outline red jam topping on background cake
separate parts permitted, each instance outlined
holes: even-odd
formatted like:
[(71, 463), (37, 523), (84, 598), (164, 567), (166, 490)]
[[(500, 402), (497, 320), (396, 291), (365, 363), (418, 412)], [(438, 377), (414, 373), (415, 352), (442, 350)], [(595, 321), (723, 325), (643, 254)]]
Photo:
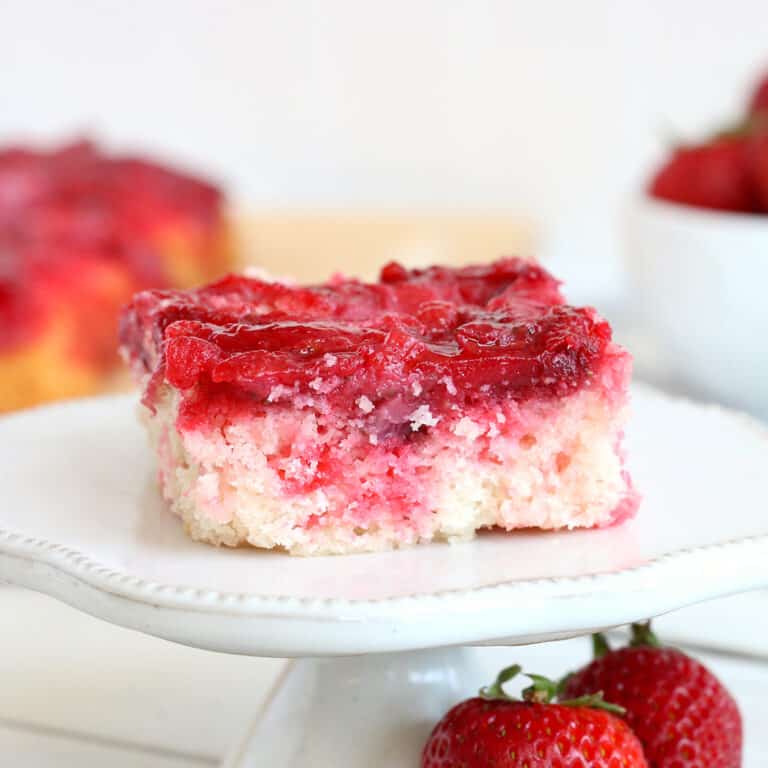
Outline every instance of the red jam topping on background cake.
[(395, 263), (385, 267), (375, 285), (337, 278), (324, 285), (302, 287), (232, 276), (196, 291), (150, 291), (138, 295), (123, 316), (121, 335), (125, 353), (143, 386), (146, 420), (157, 451), (163, 492), (193, 537), (218, 544), (277, 547), (303, 555), (386, 549), (434, 539), (466, 539), (482, 528), (570, 528), (608, 525), (634, 512), (635, 498), (622, 466), (621, 439), (630, 369), (629, 355), (611, 341), (610, 326), (592, 309), (566, 306), (557, 281), (535, 263), (507, 258), (483, 268), (406, 270)]
[(140, 158), (107, 155), (85, 141), (47, 152), (21, 148), (0, 149), (0, 411), (54, 398), (96, 392), (116, 369), (116, 329), (119, 310), (136, 291), (151, 287), (187, 287), (219, 276), (230, 263), (221, 193), (210, 184)]

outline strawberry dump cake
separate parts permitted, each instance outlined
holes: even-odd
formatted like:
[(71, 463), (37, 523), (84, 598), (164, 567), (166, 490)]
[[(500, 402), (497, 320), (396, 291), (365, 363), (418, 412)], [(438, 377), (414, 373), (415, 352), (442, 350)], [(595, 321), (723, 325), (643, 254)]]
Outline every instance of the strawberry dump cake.
[(139, 158), (107, 155), (85, 141), (46, 152), (17, 147), (0, 149), (0, 411), (61, 397), (85, 394), (101, 389), (120, 368), (115, 349), (119, 309), (140, 289), (167, 286), (186, 287), (215, 278), (225, 271), (229, 260), (222, 195), (210, 184)]
[(147, 291), (136, 296), (121, 318), (122, 349), (144, 389), (142, 410), (159, 460), (159, 478), (164, 494), (192, 537), (216, 544), (280, 548), (299, 555), (381, 550), (436, 539), (465, 540), (481, 529), (605, 527), (631, 514), (637, 504), (622, 462), (621, 442), (630, 367), (630, 355), (611, 341), (611, 327), (592, 309), (565, 305), (558, 282), (537, 264), (511, 257), (480, 268), (406, 270), (395, 263), (385, 267), (377, 284), (337, 278), (324, 285), (299, 287), (233, 275), (197, 291)]

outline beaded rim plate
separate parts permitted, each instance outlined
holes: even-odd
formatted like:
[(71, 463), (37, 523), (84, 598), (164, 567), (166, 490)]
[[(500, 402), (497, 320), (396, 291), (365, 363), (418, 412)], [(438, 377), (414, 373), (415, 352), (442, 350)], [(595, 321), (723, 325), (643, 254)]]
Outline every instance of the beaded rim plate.
[(49, 594), (82, 610), (115, 623), (201, 648), (265, 656), (318, 656), (405, 650), (464, 644), (519, 644), (567, 637), (661, 613), (713, 597), (768, 586), (768, 519), (764, 491), (768, 431), (741, 414), (669, 397), (647, 387), (635, 387), (628, 441), (630, 468), (644, 499), (636, 520), (604, 531), (489, 533), (463, 545), (431, 544), (396, 552), (341, 557), (297, 558), (270, 552), (217, 549), (190, 541), (160, 499), (153, 480), (154, 468), (129, 395), (72, 401), (13, 414), (0, 419), (0, 451), (7, 475), (0, 494), (0, 578)]

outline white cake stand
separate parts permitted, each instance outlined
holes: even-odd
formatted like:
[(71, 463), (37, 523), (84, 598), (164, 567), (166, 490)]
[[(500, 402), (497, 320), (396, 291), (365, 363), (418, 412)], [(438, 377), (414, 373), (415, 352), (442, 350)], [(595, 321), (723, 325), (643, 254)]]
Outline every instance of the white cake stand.
[(652, 390), (637, 388), (628, 445), (633, 475), (645, 498), (639, 516), (628, 524), (607, 530), (552, 533), (487, 534), (465, 545), (432, 545), (386, 554), (304, 559), (247, 550), (218, 550), (189, 541), (157, 496), (152, 464), (129, 397), (113, 397), (78, 401), (19, 413), (0, 419), (0, 462), (5, 474), (0, 491), (0, 578), (46, 593), (107, 621), (188, 645), (233, 653), (310, 659), (292, 664), (250, 733), (229, 759), (228, 766), (366, 766), (370, 768), (418, 766), (420, 748), (431, 725), (473, 678), (471, 656), (461, 646), (533, 643), (578, 635), (659, 614), (705, 599), (768, 586), (768, 513), (765, 492), (768, 434), (743, 416), (666, 397)]

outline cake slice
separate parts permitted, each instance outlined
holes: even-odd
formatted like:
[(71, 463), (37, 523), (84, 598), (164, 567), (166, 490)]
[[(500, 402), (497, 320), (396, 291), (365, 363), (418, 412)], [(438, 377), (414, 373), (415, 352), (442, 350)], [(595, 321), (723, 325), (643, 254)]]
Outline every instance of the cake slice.
[(611, 341), (611, 328), (593, 309), (565, 305), (558, 282), (536, 263), (510, 257), (488, 266), (411, 270), (392, 263), (383, 269), (378, 284), (339, 279), (306, 288), (233, 275), (197, 291), (151, 291), (138, 294), (124, 313), (121, 326), (122, 348), (143, 388), (143, 413), (159, 463), (159, 480), (164, 495), (193, 538), (220, 545), (274, 548), (305, 555), (383, 550), (433, 540), (466, 540), (482, 529), (558, 529), (612, 525), (633, 513), (637, 502), (623, 465), (621, 444), (631, 366), (629, 354)]
[(108, 154), (86, 141), (47, 151), (18, 147), (0, 149), (0, 412), (53, 399), (93, 393), (109, 385), (121, 368), (116, 353), (116, 328), (121, 307), (139, 290), (154, 287), (186, 287), (213, 279), (226, 271), (230, 257), (222, 193), (206, 182), (142, 158)]

